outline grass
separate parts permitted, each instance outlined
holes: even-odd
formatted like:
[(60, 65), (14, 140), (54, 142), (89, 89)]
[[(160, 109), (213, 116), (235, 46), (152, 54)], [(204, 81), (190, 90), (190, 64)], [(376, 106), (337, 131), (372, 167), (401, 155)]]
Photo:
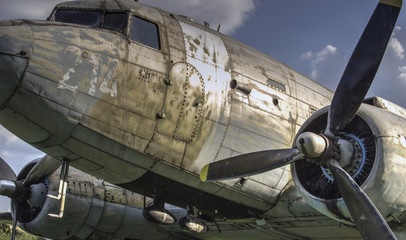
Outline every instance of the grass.
[[(30, 234), (18, 228), (17, 230), (16, 239), (17, 240), (42, 240), (45, 238), (35, 236), (35, 235)], [(0, 240), (9, 240), (11, 237), (11, 225), (5, 224), (0, 224)]]

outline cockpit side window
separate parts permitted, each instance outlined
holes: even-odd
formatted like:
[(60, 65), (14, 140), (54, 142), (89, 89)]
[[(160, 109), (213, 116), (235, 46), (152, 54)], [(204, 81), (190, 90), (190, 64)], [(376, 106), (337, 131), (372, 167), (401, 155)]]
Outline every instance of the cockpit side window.
[(106, 12), (104, 16), (103, 24), (103, 28), (107, 29), (116, 30), (123, 32), (125, 31), (127, 24), (127, 15), (126, 13)]
[(160, 42), (158, 26), (154, 23), (143, 19), (136, 16), (133, 16), (131, 22), (130, 39), (145, 45), (159, 50), (160, 48)]
[(127, 26), (128, 18), (128, 14), (125, 12), (112, 12), (96, 11), (82, 10), (62, 9), (58, 9), (55, 14), (54, 20), (58, 22), (63, 22), (84, 25), (92, 27), (104, 28), (106, 29), (119, 31), (124, 34)]
[(64, 22), (68, 23), (79, 24), (93, 27), (97, 27), (100, 26), (102, 14), (101, 12), (93, 11), (85, 11), (69, 10), (61, 9), (56, 12), (55, 17), (55, 21), (60, 22)]

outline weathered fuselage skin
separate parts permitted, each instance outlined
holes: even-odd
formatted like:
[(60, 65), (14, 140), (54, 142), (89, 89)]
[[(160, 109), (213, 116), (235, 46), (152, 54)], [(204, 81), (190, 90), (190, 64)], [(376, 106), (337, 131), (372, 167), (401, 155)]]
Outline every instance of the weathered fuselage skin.
[[(315, 112), (331, 102), (332, 92), (276, 60), (256, 50), (246, 46), (220, 33), (196, 23), (190, 19), (130, 1), (89, 1), (64, 3), (56, 6), (66, 8), (107, 9), (115, 11), (126, 11), (158, 25), (161, 49), (155, 49), (130, 40), (125, 33), (51, 21), (39, 21), (19, 20), (0, 22), (0, 33), (8, 37), (0, 40), (0, 51), (17, 63), (18, 83), (7, 90), (8, 97), (0, 102), (0, 123), (28, 143), (55, 158), (69, 160), (72, 166), (96, 177), (146, 196), (159, 196), (169, 203), (182, 207), (195, 206), (204, 214), (217, 218), (246, 219), (257, 228), (284, 239), (299, 237), (314, 237), (314, 228), (321, 229), (320, 238), (331, 235), (339, 239), (343, 237), (359, 237), (359, 233), (351, 228), (338, 230), (339, 224), (327, 218), (304, 202), (293, 183), (289, 166), (247, 178), (210, 183), (202, 183), (199, 178), (199, 171), (205, 164), (228, 157), (258, 150), (290, 148), (300, 126)], [(265, 217), (265, 225), (257, 224), (251, 219)]]
[[(32, 234), (52, 239), (167, 239), (178, 239), (170, 231), (166, 231), (158, 226), (151, 223), (144, 218), (142, 212), (145, 205), (149, 204), (152, 200), (141, 195), (128, 191), (70, 167), (68, 182), (68, 187), (64, 214), (62, 218), (51, 217), (47, 214), (58, 213), (61, 204), (59, 200), (50, 198), (46, 198), (41, 205), (40, 210), (35, 210), (35, 215), (18, 223), (19, 227)], [(56, 195), (58, 190), (60, 170), (45, 178), (46, 189), (48, 194)], [(181, 216), (185, 214), (187, 210), (173, 207), (170, 209), (176, 216)], [(27, 169), (32, 168), (35, 163), (35, 161), (28, 164), (22, 172), (28, 173)]]

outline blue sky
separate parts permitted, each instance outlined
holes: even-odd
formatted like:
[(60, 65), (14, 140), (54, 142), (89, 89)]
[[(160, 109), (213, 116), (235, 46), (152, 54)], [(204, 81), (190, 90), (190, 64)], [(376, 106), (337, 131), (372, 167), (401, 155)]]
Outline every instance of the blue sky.
[[(140, 2), (152, 5), (183, 15), (187, 15), (199, 22), (208, 21), (214, 29), (221, 23), (221, 31), (279, 60), (307, 76), (321, 83), (331, 89), (335, 89), (347, 62), (354, 48), (378, 1), (364, 0), (355, 1), (351, 0), (330, 1), (322, 0), (221, 0), (140, 0)], [(380, 96), (406, 108), (406, 60), (404, 56), (404, 46), (406, 46), (406, 13), (403, 9), (398, 20), (396, 29), (377, 75), (368, 95), (373, 96)], [(0, 19), (26, 18), (31, 19), (45, 19), (55, 4), (61, 1), (53, 0), (1, 0)], [(27, 162), (43, 154), (30, 147), (4, 129), (0, 127), (0, 156), (8, 162), (16, 172)], [(0, 209), (8, 208), (4, 198), (0, 198)]]

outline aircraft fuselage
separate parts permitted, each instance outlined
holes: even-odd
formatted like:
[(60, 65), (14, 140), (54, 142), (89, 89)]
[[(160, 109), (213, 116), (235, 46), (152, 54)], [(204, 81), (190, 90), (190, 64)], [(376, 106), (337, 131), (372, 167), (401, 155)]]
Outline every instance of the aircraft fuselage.
[[(13, 69), (3, 67), (2, 82), (6, 80), (8, 84), (0, 97), (0, 123), (28, 143), (54, 157), (70, 161), (71, 165), (94, 176), (142, 194), (162, 197), (170, 203), (182, 206), (193, 205), (205, 212), (212, 212), (230, 218), (250, 217), (270, 209), (291, 180), (289, 166), (249, 178), (224, 181), (220, 183), (202, 183), (198, 176), (201, 168), (212, 161), (244, 153), (272, 148), (285, 148), (290, 147), (299, 128), (310, 115), (330, 102), (333, 93), (276, 60), (217, 32), (196, 23), (189, 19), (139, 4), (127, 3), (121, 8), (114, 4), (104, 7), (94, 5), (92, 12), (99, 14), (103, 22), (90, 22), (75, 24), (61, 22), (70, 15), (91, 10), (80, 3), (65, 3), (58, 6), (47, 21), (14, 20), (1, 23), (0, 58), (4, 66), (13, 66)], [(124, 21), (117, 25), (117, 19)]]

